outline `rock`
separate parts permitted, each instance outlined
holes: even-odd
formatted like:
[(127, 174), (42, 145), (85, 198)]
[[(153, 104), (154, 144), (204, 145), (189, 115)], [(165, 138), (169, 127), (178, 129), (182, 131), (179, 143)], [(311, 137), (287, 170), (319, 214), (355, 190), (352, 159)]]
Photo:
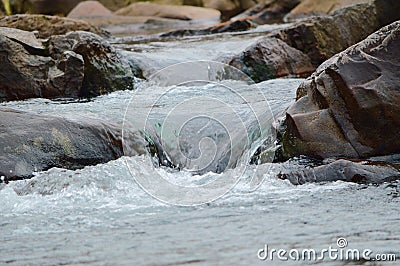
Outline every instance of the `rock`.
[(130, 5), (115, 12), (116, 15), (133, 16), (154, 16), (158, 17), (185, 20), (206, 21), (215, 22), (220, 20), (221, 13), (217, 10), (209, 8), (205, 8), (189, 6), (160, 5), (151, 3), (143, 2), (139, 2)]
[(277, 0), (275, 1), (269, 1), (270, 3), (266, 5), (263, 9), (256, 14), (254, 14), (254, 18), (252, 18), (252, 21), (258, 24), (265, 24), (278, 23), (282, 22), (283, 19), (285, 15), (289, 13), (290, 9), (291, 10), (300, 3), (300, 0)]
[(253, 0), (242, 0), (238, 1), (222, 0), (203, 0), (203, 3), (204, 7), (215, 9), (221, 11), (222, 19), (223, 20), (229, 19), (230, 18), (246, 10), (247, 9), (252, 7), (257, 4), (257, 1)]
[(130, 3), (134, 1), (128, 0), (99, 0), (99, 2), (107, 8), (111, 10), (112, 11), (116, 11), (122, 8), (127, 6), (129, 2)]
[(80, 97), (91, 97), (100, 95), (109, 92), (120, 90), (133, 89), (133, 76), (128, 61), (122, 58), (109, 43), (100, 37), (94, 34), (86, 32), (72, 32), (65, 35), (55, 36), (49, 39), (49, 50), (53, 59), (58, 60), (65, 51), (72, 51), (82, 56), (84, 63), (84, 77), (80, 93)]
[(117, 90), (131, 89), (133, 85), (133, 75), (128, 62), (123, 59), (105, 40), (94, 34), (86, 32), (73, 32), (66, 35), (53, 36), (43, 44), (32, 33), (14, 29), (0, 27), (0, 101), (19, 100), (37, 97), (49, 98), (68, 97), (91, 97)]
[(286, 116), (286, 131), (283, 137), (283, 155), (287, 158), (294, 156), (303, 155), (316, 158), (341, 157), (348, 158), (363, 158), (400, 153), (400, 93), (399, 89), (400, 79), (400, 36), (400, 20), (385, 27), (371, 35), (363, 41), (351, 47), (322, 64), (311, 77), (304, 82), (300, 88), (297, 102), (288, 109)]
[(85, 1), (80, 3), (73, 9), (71, 11), (68, 15), (69, 18), (94, 17), (92, 16), (108, 16), (112, 15), (112, 12), (97, 1)]
[(275, 38), (264, 37), (256, 43), (248, 48), (238, 56), (235, 57), (230, 60), (229, 65), (236, 67), (245, 73), (256, 82), (287, 76), (294, 76), (305, 77), (311, 74), (314, 70), (309, 58), (301, 52), (289, 46), (284, 42)]
[(301, 3), (291, 10), (289, 14), (285, 17), (285, 21), (292, 21), (309, 16), (327, 14), (333, 12), (342, 8), (357, 4), (364, 3), (372, 3), (374, 0), (326, 0), (322, 1), (318, 0), (302, 0)]
[(15, 15), (11, 16), (8, 16), (0, 19), (0, 27), (7, 27), (14, 28), (26, 31), (38, 31), (38, 37), (43, 39), (55, 35), (62, 35), (72, 31), (86, 31), (94, 33), (98, 35), (106, 37), (109, 36), (107, 32), (97, 27), (95, 27), (84, 21), (67, 18), (63, 18), (55, 16), (35, 15)]
[(318, 67), (323, 62), (334, 55), (342, 51), (348, 47), (362, 40), (380, 27), (375, 6), (368, 4), (361, 4), (343, 9), (336, 12), (331, 16), (326, 16), (318, 17), (302, 21), (290, 27), (279, 31), (271, 36), (281, 39), (288, 44), (288, 45), (301, 51), (309, 56), (314, 67)]
[[(94, 165), (116, 159), (123, 155), (121, 128), (118, 126), (98, 120), (92, 119), (80, 118), (80, 121), (73, 121), (58, 117), (54, 117), (19, 111), (4, 107), (0, 107), (0, 121), (1, 126), (0, 135), (0, 176), (4, 176), (6, 180), (13, 180), (31, 177), (33, 172), (46, 170), (53, 167), (58, 167), (70, 169), (74, 169), (81, 168), (88, 165)], [(130, 139), (138, 145), (132, 145), (136, 150), (131, 149), (131, 155), (144, 154), (145, 150), (139, 147), (145, 147), (145, 143), (137, 144), (144, 140), (137, 134), (129, 133)]]
[[(280, 30), (275, 31), (267, 35), (267, 37), (248, 47), (241, 53), (228, 60), (228, 63), (237, 67), (246, 73), (256, 82), (262, 81), (267, 79), (292, 75), (303, 77), (307, 76), (313, 72), (321, 63), (350, 46), (360, 41), (379, 28), (380, 24), (379, 19), (379, 13), (375, 5), (367, 4), (360, 4), (336, 11), (330, 16), (322, 16), (304, 20)], [(285, 45), (276, 41), (277, 38), (287, 44)]]
[(400, 179), (400, 171), (395, 167), (386, 163), (379, 163), (367, 161), (355, 162), (341, 159), (328, 164), (311, 168), (305, 168), (299, 171), (288, 172), (279, 174), (278, 177), (285, 180), (289, 180), (292, 184), (297, 185), (313, 182), (323, 182), (342, 181), (366, 184), (374, 183), (375, 184), (380, 184), (386, 182), (392, 182)]
[(78, 3), (83, 0), (14, 0), (10, 1), (12, 10), (14, 14), (17, 13), (43, 14), (52, 15), (67, 15)]
[(254, 25), (251, 21), (247, 20), (236, 20), (234, 21), (229, 21), (222, 23), (220, 23), (214, 26), (205, 28), (203, 29), (183, 29), (175, 30), (161, 34), (160, 37), (176, 37), (193, 36), (197, 36), (210, 34), (214, 34), (228, 32), (244, 31), (248, 30), (254, 26)]

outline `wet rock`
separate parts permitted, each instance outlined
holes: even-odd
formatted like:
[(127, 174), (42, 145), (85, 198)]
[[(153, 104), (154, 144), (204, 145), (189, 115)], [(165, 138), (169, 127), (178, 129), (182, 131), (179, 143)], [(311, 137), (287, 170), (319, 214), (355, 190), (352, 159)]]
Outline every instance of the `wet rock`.
[(122, 58), (105, 40), (94, 34), (86, 32), (73, 32), (66, 35), (60, 35), (54, 36), (44, 43), (36, 38), (33, 33), (9, 28), (0, 28), (0, 101), (19, 100), (38, 97), (48, 98), (69, 97), (91, 97), (117, 90), (131, 89), (133, 85), (133, 76), (129, 63)]
[(220, 20), (221, 13), (217, 10), (209, 8), (205, 8), (189, 6), (184, 6), (162, 5), (144, 2), (139, 2), (130, 5), (115, 12), (116, 15), (133, 16), (153, 16), (165, 18), (177, 19), (184, 20), (203, 21), (216, 22)]
[(68, 17), (71, 18), (91, 17), (96, 16), (108, 16), (112, 15), (112, 12), (97, 1), (85, 1), (80, 3), (69, 12)]
[(291, 10), (289, 14), (285, 17), (285, 21), (294, 21), (298, 19), (304, 18), (308, 16), (327, 14), (333, 12), (342, 8), (357, 4), (364, 3), (372, 3), (374, 0), (326, 0), (322, 1), (318, 0), (302, 0), (301, 3)]
[(361, 158), (400, 153), (400, 94), (399, 90), (400, 78), (400, 49), (400, 20), (385, 27), (371, 35), (363, 41), (351, 47), (322, 64), (311, 77), (300, 86), (297, 102), (288, 109), (286, 117), (286, 131), (283, 137), (283, 153), (286, 158), (301, 155), (317, 158), (337, 157), (354, 158)]
[(229, 32), (246, 31), (253, 27), (254, 25), (251, 21), (247, 20), (236, 20), (234, 21), (230, 21), (218, 24), (214, 26), (205, 28), (203, 29), (183, 29), (175, 30), (161, 34), (160, 37), (173, 37), (196, 36)]
[(14, 14), (17, 13), (43, 14), (52, 15), (67, 15), (78, 3), (83, 0), (14, 0), (10, 1), (12, 9)]
[(310, 168), (304, 168), (298, 171), (287, 172), (280, 173), (278, 177), (285, 180), (289, 180), (293, 185), (300, 185), (312, 182), (323, 182), (342, 181), (366, 184), (380, 184), (386, 182), (392, 182), (400, 179), (400, 172), (397, 167), (386, 163), (379, 163), (367, 161), (355, 162), (341, 159), (328, 164)]
[(62, 35), (74, 31), (86, 31), (94, 33), (98, 35), (106, 37), (109, 36), (107, 32), (84, 21), (54, 16), (36, 15), (28, 15), (18, 15), (8, 16), (0, 19), (0, 27), (7, 27), (14, 28), (26, 31), (38, 31), (38, 38), (47, 38), (54, 35)]
[(291, 47), (284, 42), (278, 39), (265, 37), (257, 42), (257, 43), (249, 47), (238, 56), (233, 58), (229, 63), (229, 65), (236, 67), (245, 73), (256, 82), (287, 76), (292, 76), (305, 77), (311, 74), (314, 70), (309, 58), (301, 52)]
[[(4, 107), (0, 107), (0, 119), (1, 123), (0, 138), (0, 176), (4, 176), (6, 180), (12, 180), (31, 177), (33, 172), (46, 170), (52, 167), (58, 167), (70, 169), (75, 169), (106, 162), (119, 158), (123, 155), (121, 132), (121, 127), (112, 124), (90, 118), (82, 118), (78, 121), (73, 121), (58, 117), (45, 116), (33, 113), (19, 111)], [(144, 154), (144, 143), (138, 144), (142, 139), (138, 134), (129, 133), (129, 138), (138, 145), (131, 145), (131, 155)], [(132, 149), (136, 146), (136, 150)]]

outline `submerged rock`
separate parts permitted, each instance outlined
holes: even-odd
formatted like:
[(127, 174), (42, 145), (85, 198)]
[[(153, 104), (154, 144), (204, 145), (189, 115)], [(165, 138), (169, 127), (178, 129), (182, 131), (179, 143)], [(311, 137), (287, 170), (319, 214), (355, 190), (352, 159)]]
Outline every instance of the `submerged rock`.
[(303, 155), (316, 158), (338, 157), (353, 158), (361, 158), (400, 153), (400, 93), (399, 89), (400, 79), (400, 20), (376, 32), (363, 41), (351, 47), (322, 64), (312, 76), (301, 85), (297, 93), (298, 101), (288, 109), (286, 116), (286, 131), (283, 137), (283, 155), (287, 158), (294, 156)]
[(292, 184), (297, 185), (313, 182), (323, 182), (342, 181), (369, 184), (371, 183), (378, 184), (386, 182), (391, 182), (400, 179), (400, 171), (395, 167), (389, 164), (372, 162), (368, 161), (356, 162), (341, 159), (328, 164), (311, 168), (305, 168), (301, 170), (284, 173), (280, 173), (278, 176), (280, 179), (289, 180)]
[(85, 21), (59, 17), (58, 16), (30, 15), (24, 14), (22, 15), (18, 15), (8, 16), (0, 19), (0, 27), (5, 27), (14, 28), (26, 31), (37, 31), (38, 38), (48, 38), (54, 35), (62, 35), (74, 31), (85, 31), (94, 33), (101, 36), (106, 37), (110, 35), (103, 30), (97, 27), (91, 25)]
[[(112, 124), (90, 118), (82, 118), (78, 121), (73, 121), (58, 117), (54, 117), (19, 111), (4, 107), (0, 107), (0, 176), (4, 176), (6, 180), (13, 180), (31, 177), (33, 172), (46, 170), (53, 167), (58, 167), (70, 169), (75, 169), (106, 162), (119, 158), (123, 155), (123, 151), (121, 131), (121, 127)], [(131, 139), (137, 145), (130, 145), (130, 155), (145, 154), (144, 143), (137, 144), (143, 140), (139, 135), (124, 131), (124, 141)]]
[(66, 35), (57, 35), (52, 37), (44, 43), (35, 37), (33, 33), (14, 29), (0, 27), (0, 52), (1, 56), (0, 73), (0, 101), (19, 100), (30, 98), (91, 97), (118, 90), (131, 89), (133, 85), (133, 75), (128, 62), (124, 60), (110, 44), (100, 37), (94, 34), (86, 32), (73, 32)]

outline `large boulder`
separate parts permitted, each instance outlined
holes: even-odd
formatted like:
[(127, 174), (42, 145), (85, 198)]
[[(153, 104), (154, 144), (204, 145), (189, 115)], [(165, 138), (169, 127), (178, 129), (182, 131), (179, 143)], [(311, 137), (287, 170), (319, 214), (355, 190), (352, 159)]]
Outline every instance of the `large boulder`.
[(83, 0), (14, 0), (10, 2), (13, 13), (24, 13), (37, 14), (60, 15), (67, 15), (78, 3)]
[(86, 32), (73, 32), (66, 35), (60, 35), (54, 36), (44, 43), (35, 37), (33, 33), (15, 29), (0, 27), (0, 101), (18, 100), (36, 97), (52, 98), (65, 97), (91, 97), (117, 90), (131, 89), (133, 85), (133, 75), (128, 62), (124, 60), (110, 44), (100, 37), (94, 34)]
[(89, 17), (98, 16), (109, 16), (113, 14), (112, 12), (97, 1), (86, 1), (79, 3), (76, 7), (69, 12), (68, 17), (71, 18)]
[(101, 36), (108, 36), (108, 33), (101, 29), (97, 27), (91, 25), (85, 21), (59, 17), (58, 16), (30, 15), (25, 14), (19, 15), (8, 16), (0, 19), (0, 27), (7, 27), (14, 28), (26, 31), (38, 31), (38, 38), (47, 38), (54, 35), (62, 35), (74, 31), (86, 31), (94, 33)]
[[(24, 112), (4, 107), (0, 107), (0, 122), (1, 126), (0, 135), (0, 175), (7, 180), (12, 180), (31, 177), (33, 172), (46, 170), (52, 167), (58, 167), (70, 169), (75, 169), (106, 162), (119, 158), (123, 155), (122, 137), (121, 128), (118, 126), (98, 120), (81, 118), (80, 121), (73, 121), (58, 117), (45, 116), (34, 113)], [(131, 146), (130, 155), (145, 154), (144, 143), (140, 144), (143, 140), (138, 133), (131, 133), (124, 131), (124, 140), (131, 140), (137, 144)]]
[(236, 67), (245, 73), (256, 82), (260, 82), (265, 80), (278, 78), (291, 75), (292, 76), (306, 77), (314, 71), (314, 67), (311, 63), (310, 58), (300, 51), (291, 47), (279, 39), (274, 38), (264, 37), (253, 45), (249, 47), (239, 55), (230, 60), (229, 65)]
[(219, 11), (214, 9), (189, 6), (160, 5), (152, 3), (144, 2), (139, 2), (130, 5), (115, 12), (115, 14), (119, 15), (130, 16), (153, 16), (165, 18), (178, 19), (183, 20), (204, 21), (215, 22), (219, 21), (221, 14)]
[(359, 158), (400, 153), (400, 74), (400, 20), (385, 27), (371, 35), (363, 41), (351, 47), (322, 64), (311, 77), (302, 84), (298, 91), (298, 101), (287, 110), (286, 121), (286, 131), (283, 137), (283, 154), (286, 158), (300, 155), (304, 155), (316, 158), (336, 157)]
[(330, 16), (322, 16), (302, 21), (290, 27), (279, 31), (271, 36), (281, 39), (289, 45), (301, 51), (309, 56), (314, 66), (317, 67), (323, 62), (334, 55), (342, 51), (348, 47), (362, 40), (382, 26), (379, 22), (375, 5), (369, 4), (361, 4), (342, 9), (335, 12)]

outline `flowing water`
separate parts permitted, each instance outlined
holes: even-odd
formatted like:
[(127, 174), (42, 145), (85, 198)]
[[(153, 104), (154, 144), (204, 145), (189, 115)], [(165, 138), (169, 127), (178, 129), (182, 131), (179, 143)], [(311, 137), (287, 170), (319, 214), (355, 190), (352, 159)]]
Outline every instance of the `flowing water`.
[[(0, 185), (0, 264), (21, 265), (187, 265), (276, 265), (281, 261), (262, 261), (257, 256), (258, 251), (267, 244), (270, 249), (311, 249), (322, 250), (331, 246), (337, 248), (337, 238), (345, 237), (349, 248), (370, 249), (375, 253), (394, 254), (400, 260), (400, 213), (398, 209), (400, 198), (400, 184), (363, 185), (341, 182), (333, 182), (295, 186), (276, 177), (283, 170), (307, 167), (308, 162), (298, 159), (279, 164), (252, 165), (243, 154), (230, 147), (235, 162), (217, 173), (207, 171), (193, 172), (193, 164), (187, 163), (182, 170), (154, 166), (154, 162), (148, 156), (126, 157), (104, 164), (73, 171), (55, 168), (35, 174), (35, 178)], [(82, 115), (123, 125), (124, 117), (132, 119), (132, 124), (147, 118), (155, 99), (159, 101), (148, 121), (157, 120), (174, 110), (168, 118), (176, 121), (195, 110), (211, 110), (222, 117), (219, 121), (231, 128), (235, 120), (223, 120), (227, 115), (236, 114), (245, 121), (243, 129), (253, 131), (253, 121), (272, 121), (274, 116), (281, 114), (294, 100), (296, 90), (302, 79), (278, 79), (256, 84), (243, 84), (236, 81), (224, 81), (224, 86), (238, 89), (225, 91), (210, 84), (194, 83), (171, 87), (178, 90), (166, 90), (156, 86), (141, 87), (139, 80), (136, 91), (120, 91), (85, 102), (52, 101), (44, 99), (4, 103), (3, 105), (22, 110), (79, 120)], [(126, 44), (125, 49), (134, 51), (130, 56), (140, 54), (141, 62), (150, 62), (146, 70), (148, 74), (172, 63), (180, 63), (186, 60), (215, 60), (226, 55), (217, 51), (238, 51), (260, 37), (253, 32), (246, 37), (230, 36), (221, 44), (221, 36), (195, 43), (189, 40), (187, 51), (179, 41)], [(159, 194), (143, 190), (143, 180), (153, 180), (156, 175), (178, 185), (205, 186), (216, 180), (234, 181), (225, 192), (218, 194), (215, 201), (208, 202), (206, 192), (189, 194), (193, 206), (176, 206), (160, 201)], [(230, 109), (211, 104), (204, 109), (200, 98), (205, 93), (215, 99), (221, 96)], [(353, 264), (381, 265), (381, 262), (351, 262), (328, 260), (330, 265), (349, 265)], [(264, 140), (264, 131), (252, 140), (253, 142)], [(189, 99), (196, 99), (192, 105), (178, 105)], [(256, 147), (244, 145), (240, 148), (253, 152)], [(244, 105), (237, 97), (238, 93), (246, 99)], [(238, 143), (243, 143), (239, 136), (232, 139)], [(250, 102), (253, 113), (246, 112)], [(202, 123), (196, 120), (191, 129)], [(208, 203), (196, 204), (199, 198)], [(139, 53), (144, 46), (150, 51)], [(288, 260), (287, 265), (300, 263)], [(170, 147), (169, 154), (176, 150)], [(192, 140), (199, 145), (200, 140)], [(180, 199), (177, 195), (168, 195)], [(197, 48), (198, 54), (192, 53)]]

